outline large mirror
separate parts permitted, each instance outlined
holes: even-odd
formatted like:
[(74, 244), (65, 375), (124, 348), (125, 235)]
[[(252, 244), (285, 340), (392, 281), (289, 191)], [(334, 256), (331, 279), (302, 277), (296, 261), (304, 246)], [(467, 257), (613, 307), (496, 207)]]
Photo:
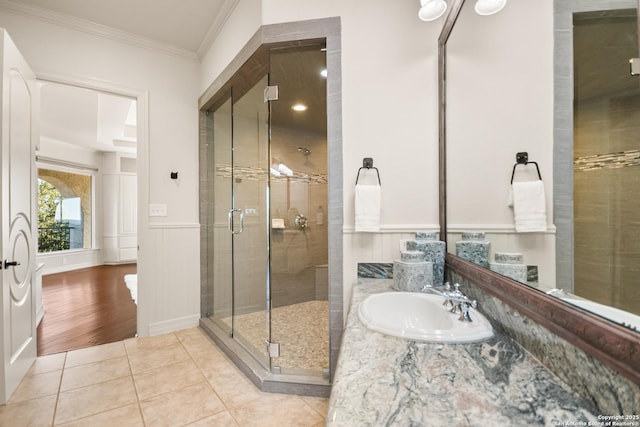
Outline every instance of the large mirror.
[(638, 0), (603, 1), (577, 0), (534, 2), (511, 1), (496, 15), (482, 16), (474, 12), (475, 1), (453, 1), (460, 10), (446, 43), (445, 80), (442, 87), (446, 92), (446, 113), (442, 122), (446, 136), (446, 231), (448, 252), (481, 266), (640, 332), (640, 199), (633, 194), (640, 191), (640, 76), (631, 76), (629, 60), (638, 57)]

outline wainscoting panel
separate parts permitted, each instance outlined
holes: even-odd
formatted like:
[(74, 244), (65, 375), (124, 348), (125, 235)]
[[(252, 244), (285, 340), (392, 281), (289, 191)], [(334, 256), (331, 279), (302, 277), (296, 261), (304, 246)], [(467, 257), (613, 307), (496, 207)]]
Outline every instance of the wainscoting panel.
[(138, 334), (142, 336), (153, 335), (197, 326), (200, 315), (200, 244), (200, 224), (164, 224), (150, 226), (145, 232), (141, 242), (140, 261), (138, 265)]

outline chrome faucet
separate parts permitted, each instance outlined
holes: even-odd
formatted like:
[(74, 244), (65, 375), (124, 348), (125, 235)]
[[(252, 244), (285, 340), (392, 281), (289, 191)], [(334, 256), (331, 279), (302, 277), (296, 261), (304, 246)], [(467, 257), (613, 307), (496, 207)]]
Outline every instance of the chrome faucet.
[(471, 300), (459, 289), (460, 285), (456, 283), (454, 286), (455, 290), (451, 291), (450, 285), (447, 281), (444, 286), (444, 291), (441, 291), (434, 288), (428, 288), (429, 291), (439, 295), (444, 298), (443, 306), (449, 307), (449, 312), (455, 314), (459, 314), (458, 320), (465, 322), (472, 322), (469, 312), (471, 307), (476, 308), (478, 305), (476, 300)]

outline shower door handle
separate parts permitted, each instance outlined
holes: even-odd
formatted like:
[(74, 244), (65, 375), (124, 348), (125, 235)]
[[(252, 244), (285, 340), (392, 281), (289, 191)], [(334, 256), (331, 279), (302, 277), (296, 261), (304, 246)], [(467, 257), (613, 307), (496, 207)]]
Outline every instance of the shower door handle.
[[(239, 209), (230, 209), (228, 213), (228, 227), (232, 234), (239, 234), (243, 232), (243, 224), (244, 218), (243, 211)], [(236, 211), (240, 213), (240, 229), (239, 231), (235, 231), (233, 218)]]
[(244, 226), (244, 215), (243, 210), (237, 209), (235, 209), (236, 211), (240, 213), (240, 230), (235, 234), (240, 234), (243, 232)]

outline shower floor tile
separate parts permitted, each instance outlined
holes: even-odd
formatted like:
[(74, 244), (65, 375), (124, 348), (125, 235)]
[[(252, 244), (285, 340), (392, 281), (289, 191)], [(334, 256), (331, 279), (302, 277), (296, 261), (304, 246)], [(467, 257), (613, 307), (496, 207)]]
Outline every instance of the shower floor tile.
[[(322, 370), (329, 367), (328, 301), (315, 300), (271, 309), (271, 341), (280, 344), (280, 357), (273, 358), (272, 365), (281, 367), (284, 373), (306, 373), (322, 375)], [(236, 316), (234, 320), (234, 336), (239, 337), (241, 341), (266, 357), (266, 351), (264, 343), (266, 339), (266, 310)], [(230, 319), (225, 317), (224, 322), (230, 324)]]

